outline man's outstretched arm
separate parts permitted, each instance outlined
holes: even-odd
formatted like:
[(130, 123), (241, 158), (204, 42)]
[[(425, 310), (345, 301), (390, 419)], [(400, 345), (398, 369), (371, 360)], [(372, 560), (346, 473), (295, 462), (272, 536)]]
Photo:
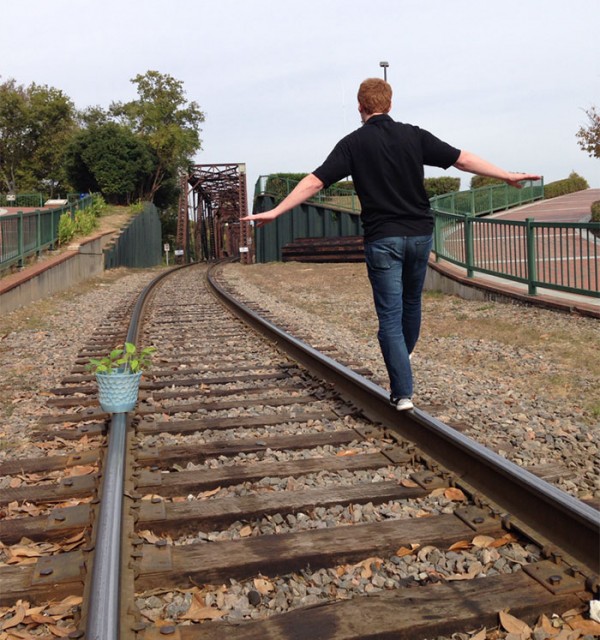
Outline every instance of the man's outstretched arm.
[(284, 199), (274, 208), (266, 212), (241, 218), (242, 221), (255, 221), (259, 227), (273, 220), (284, 213), (304, 202), (322, 189), (324, 185), (321, 180), (311, 173), (304, 177)]
[(532, 174), (508, 172), (494, 165), (480, 157), (470, 152), (462, 150), (459, 157), (454, 166), (460, 170), (480, 175), (499, 179), (504, 181), (511, 186), (521, 188), (520, 181), (531, 180), (539, 180), (541, 176)]

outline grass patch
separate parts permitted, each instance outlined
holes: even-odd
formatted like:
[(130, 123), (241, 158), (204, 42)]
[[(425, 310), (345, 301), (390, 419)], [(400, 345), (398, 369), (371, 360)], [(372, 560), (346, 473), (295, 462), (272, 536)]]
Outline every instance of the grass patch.
[(123, 268), (105, 271), (102, 276), (90, 279), (75, 285), (65, 291), (56, 293), (50, 297), (33, 302), (24, 307), (12, 311), (0, 317), (0, 337), (14, 331), (27, 330), (42, 330), (51, 329), (51, 317), (61, 312), (61, 304), (73, 301), (98, 287), (112, 283), (130, 275), (136, 271)]

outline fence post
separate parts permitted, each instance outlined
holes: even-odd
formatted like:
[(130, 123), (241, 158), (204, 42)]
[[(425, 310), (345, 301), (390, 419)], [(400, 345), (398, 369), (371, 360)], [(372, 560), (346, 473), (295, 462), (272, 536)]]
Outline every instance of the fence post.
[(60, 214), (58, 209), (51, 209), (51, 228), (52, 248), (53, 250), (57, 247), (58, 243), (59, 232)]
[(473, 217), (468, 215), (465, 218), (464, 232), (465, 234), (465, 257), (467, 273), (467, 277), (472, 278), (474, 274), (473, 263)]
[(536, 295), (537, 291), (536, 285), (534, 284), (537, 279), (535, 247), (534, 227), (533, 226), (534, 218), (527, 218), (526, 221), (527, 247), (527, 261), (528, 295)]
[(441, 225), (440, 216), (434, 213), (434, 222), (433, 245), (433, 249), (435, 257), (435, 261), (436, 263), (440, 261), (439, 253), (438, 249), (440, 245), (440, 227)]
[(17, 262), (19, 268), (23, 267), (24, 261), (24, 241), (23, 218), (23, 212), (18, 210), (17, 215), (18, 216), (17, 223), (18, 249), (18, 264)]
[(41, 246), (42, 242), (41, 233), (41, 218), (42, 212), (38, 209), (36, 212), (36, 255), (39, 256), (41, 255)]

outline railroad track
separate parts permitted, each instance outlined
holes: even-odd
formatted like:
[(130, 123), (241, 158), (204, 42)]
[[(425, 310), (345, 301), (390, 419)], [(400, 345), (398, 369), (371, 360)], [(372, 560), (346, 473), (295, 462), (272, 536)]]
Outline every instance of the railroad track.
[[(60, 454), (3, 463), (0, 475), (12, 479), (0, 500), (5, 517), (0, 522), (2, 639), (38, 637), (177, 639), (352, 638), (429, 638), (497, 626), (500, 618), (511, 625), (570, 610), (580, 629), (590, 622), (576, 617), (598, 593), (599, 513), (487, 450), (421, 411), (398, 413), (388, 406), (384, 391), (361, 376), (360, 362), (341, 365), (261, 318), (245, 305), (240, 309), (214, 276), (210, 293), (203, 265), (170, 272), (136, 304), (135, 314), (144, 316), (137, 329), (128, 325), (127, 310), (107, 319), (88, 342), (73, 370), (49, 401), (49, 412), (35, 427), (38, 440), (61, 445)], [(158, 355), (144, 382), (136, 413), (107, 416), (97, 407), (95, 383), (85, 372), (86, 361), (126, 339), (157, 346)]]

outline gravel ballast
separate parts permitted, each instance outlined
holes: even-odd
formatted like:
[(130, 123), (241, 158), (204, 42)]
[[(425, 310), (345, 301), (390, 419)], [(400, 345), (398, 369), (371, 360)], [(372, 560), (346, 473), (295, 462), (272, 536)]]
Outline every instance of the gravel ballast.
[[(465, 433), (522, 466), (556, 465), (556, 484), (572, 495), (585, 499), (600, 498), (598, 449), (600, 410), (600, 323), (594, 319), (532, 307), (498, 302), (474, 302), (439, 294), (425, 294), (422, 335), (414, 355), (415, 404), (441, 420), (460, 427)], [(39, 454), (27, 437), (32, 424), (45, 411), (46, 389), (56, 386), (69, 372), (80, 349), (106, 313), (149, 282), (157, 272), (118, 269), (72, 290), (5, 315), (0, 322), (0, 364), (3, 373), (0, 389), (0, 414), (2, 421), (1, 459)], [(273, 263), (249, 266), (230, 264), (223, 269), (226, 282), (246, 299), (271, 312), (274, 321), (284, 323), (314, 345), (334, 344), (341, 356), (368, 368), (374, 381), (387, 389), (387, 379), (376, 337), (376, 321), (364, 264), (327, 264)]]
[[(600, 322), (595, 319), (534, 307), (495, 301), (467, 301), (457, 297), (430, 292), (424, 296), (422, 333), (412, 361), (415, 382), (414, 404), (518, 464), (529, 468), (552, 465), (557, 472), (553, 482), (570, 494), (588, 500), (600, 498), (599, 474), (600, 406), (597, 393), (600, 386)], [(250, 266), (228, 265), (223, 270), (224, 280), (240, 295), (271, 313), (273, 321), (283, 323), (313, 345), (334, 344), (343, 357), (369, 368), (371, 379), (387, 390), (387, 376), (376, 337), (377, 323), (364, 264), (325, 264), (271, 263)]]
[[(497, 302), (468, 302), (452, 296), (425, 295), (423, 333), (413, 360), (416, 384), (415, 404), (522, 466), (555, 465), (558, 471), (554, 482), (565, 491), (585, 499), (598, 498), (598, 384), (600, 380), (600, 326), (598, 321), (562, 313)], [(107, 312), (147, 284), (157, 272), (116, 270), (83, 286), (4, 316), (0, 322), (0, 365), (4, 374), (0, 388), (1, 442), (0, 459), (45, 455), (46, 449), (28, 439), (28, 433), (46, 411), (47, 389), (57, 385), (70, 371), (79, 351)], [(540, 554), (534, 546), (525, 548), (509, 541), (498, 549), (485, 546), (444, 552), (429, 546), (402, 554), (370, 558), (360, 563), (224, 585), (206, 585), (198, 591), (207, 610), (222, 620), (256, 619), (302, 606), (433, 581), (515, 572)], [(273, 321), (284, 323), (314, 346), (334, 344), (340, 357), (371, 370), (369, 377), (387, 389), (386, 375), (376, 338), (376, 321), (363, 265), (272, 264), (251, 266), (226, 265), (224, 279), (244, 298), (271, 312)], [(419, 517), (446, 511), (443, 502), (430, 499), (323, 509), (318, 513), (266, 518), (249, 526), (237, 521), (224, 531), (197, 532), (193, 537), (183, 536), (171, 543), (209, 542), (304, 529), (351, 525), (392, 518)], [(185, 617), (193, 592), (140, 594), (137, 603), (147, 621)], [(294, 480), (273, 478), (268, 486), (248, 484), (221, 489), (215, 497), (254, 495), (264, 490), (327, 487), (328, 474), (315, 474)], [(180, 437), (162, 435), (145, 437), (142, 444), (175, 445)], [(238, 463), (234, 459), (208, 461), (194, 469)], [(195, 436), (209, 441), (227, 436), (223, 431)], [(336, 430), (337, 424), (310, 424), (308, 429)], [(347, 485), (364, 480), (362, 471), (345, 478)], [(370, 482), (378, 474), (385, 479), (389, 469), (368, 472)], [(323, 448), (309, 455), (335, 455), (336, 451)], [(290, 423), (278, 432), (294, 433), (295, 425)], [(255, 430), (252, 436), (265, 437), (270, 430)], [(300, 454), (285, 453), (283, 459), (293, 459)], [(471, 634), (454, 634), (462, 640)], [(203, 499), (190, 494), (186, 500)]]

